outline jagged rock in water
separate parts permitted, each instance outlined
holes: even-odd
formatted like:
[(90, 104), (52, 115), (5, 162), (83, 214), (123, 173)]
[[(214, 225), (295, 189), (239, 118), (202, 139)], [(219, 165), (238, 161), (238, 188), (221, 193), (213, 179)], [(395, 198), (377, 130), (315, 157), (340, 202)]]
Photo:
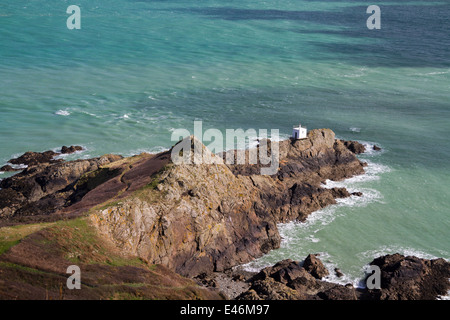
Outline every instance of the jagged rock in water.
[(356, 154), (360, 154), (365, 152), (366, 150), (364, 145), (356, 141), (345, 141), (344, 144), (350, 151)]
[(320, 259), (319, 259), (315, 256), (317, 255), (309, 254), (305, 260), (303, 266), (303, 268), (316, 278), (321, 279), (326, 276), (330, 274), (323, 264)]
[(82, 151), (84, 149), (80, 146), (74, 146), (66, 147), (68, 146), (63, 146), (61, 149), (61, 153), (64, 154), (69, 154), (74, 153), (78, 151)]

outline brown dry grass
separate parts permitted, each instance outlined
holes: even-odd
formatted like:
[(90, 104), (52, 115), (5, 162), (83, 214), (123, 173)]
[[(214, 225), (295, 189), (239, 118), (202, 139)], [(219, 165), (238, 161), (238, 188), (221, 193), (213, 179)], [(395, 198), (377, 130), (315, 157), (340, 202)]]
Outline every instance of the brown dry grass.
[[(185, 299), (221, 299), (220, 295), (215, 292), (199, 287), (193, 280), (185, 278), (160, 265), (149, 265), (136, 257), (124, 254), (97, 234), (95, 229), (91, 226), (87, 218), (80, 218), (68, 221), (60, 221), (55, 223), (42, 225), (31, 225), (2, 229), (0, 234), (9, 239), (20, 239), (0, 256), (0, 299)], [(66, 286), (66, 281), (70, 274), (66, 274), (67, 267), (74, 264), (81, 268), (82, 290), (69, 290)]]

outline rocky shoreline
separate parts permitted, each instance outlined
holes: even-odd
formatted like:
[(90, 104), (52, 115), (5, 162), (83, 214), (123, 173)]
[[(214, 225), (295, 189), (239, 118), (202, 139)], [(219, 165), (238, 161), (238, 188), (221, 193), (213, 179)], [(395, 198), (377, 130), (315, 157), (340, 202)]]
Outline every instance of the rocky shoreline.
[[(433, 300), (447, 295), (450, 288), (449, 280), (450, 274), (450, 265), (445, 259), (422, 259), (412, 256), (405, 256), (398, 254), (386, 255), (375, 259), (368, 265), (380, 267), (381, 289), (369, 289), (365, 287), (355, 287), (350, 283), (343, 285), (322, 280), (329, 273), (317, 255), (309, 254), (304, 261), (283, 260), (270, 267), (263, 268), (259, 273), (247, 272), (241, 269), (219, 273), (197, 276), (197, 281), (207, 287), (218, 289), (229, 299), (242, 300)], [(370, 275), (368, 273), (365, 278), (361, 279), (364, 283)]]
[[(337, 198), (361, 196), (360, 192), (350, 193), (344, 188), (323, 188), (326, 180), (340, 180), (364, 173), (365, 164), (355, 156), (365, 151), (364, 146), (356, 141), (343, 141), (335, 138), (334, 132), (328, 129), (318, 129), (309, 131), (307, 139), (279, 141), (280, 166), (273, 176), (263, 176), (258, 173), (263, 165), (249, 163), (234, 165), (221, 163), (193, 165), (172, 163), (171, 150), (156, 155), (144, 154), (127, 158), (116, 155), (107, 155), (93, 159), (69, 161), (55, 160), (51, 151), (42, 153), (27, 153), (9, 163), (28, 166), (21, 172), (0, 182), (0, 227), (15, 226), (32, 223), (44, 223), (85, 217), (96, 233), (122, 254), (136, 257), (148, 265), (161, 265), (204, 286), (222, 291), (228, 298), (251, 299), (430, 299), (449, 289), (448, 281), (450, 266), (444, 259), (429, 261), (412, 257), (388, 256), (375, 259), (373, 263), (381, 265), (383, 290), (377, 293), (328, 283), (321, 280), (326, 270), (317, 257), (310, 255), (303, 263), (285, 260), (255, 275), (235, 268), (279, 247), (281, 239), (276, 225), (281, 222), (303, 221), (313, 212), (336, 202)], [(219, 157), (202, 145), (202, 153), (211, 159)], [(79, 146), (61, 149), (65, 153), (80, 151)], [(403, 285), (405, 273), (410, 284)]]

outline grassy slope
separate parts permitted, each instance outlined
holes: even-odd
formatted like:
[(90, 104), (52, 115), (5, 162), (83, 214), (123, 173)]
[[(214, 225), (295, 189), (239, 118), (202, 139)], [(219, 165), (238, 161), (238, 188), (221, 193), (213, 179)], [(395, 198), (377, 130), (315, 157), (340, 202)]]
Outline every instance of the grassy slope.
[[(110, 244), (99, 236), (85, 217), (72, 220), (50, 223), (0, 228), (0, 299), (218, 299), (222, 298), (216, 293), (197, 286), (192, 280), (184, 278), (160, 265), (149, 265), (136, 257), (124, 256)], [(81, 270), (82, 290), (69, 290), (66, 286), (67, 279), (70, 275), (66, 273), (67, 267), (74, 264), (79, 266)]]

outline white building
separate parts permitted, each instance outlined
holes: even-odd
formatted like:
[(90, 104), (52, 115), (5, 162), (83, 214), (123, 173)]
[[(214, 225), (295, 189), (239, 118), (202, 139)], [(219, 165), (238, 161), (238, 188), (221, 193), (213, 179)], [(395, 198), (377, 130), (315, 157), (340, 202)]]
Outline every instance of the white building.
[(299, 139), (303, 139), (307, 137), (307, 129), (306, 127), (302, 127), (300, 123), (298, 126), (299, 127), (294, 126), (293, 131), (292, 138), (296, 140)]

